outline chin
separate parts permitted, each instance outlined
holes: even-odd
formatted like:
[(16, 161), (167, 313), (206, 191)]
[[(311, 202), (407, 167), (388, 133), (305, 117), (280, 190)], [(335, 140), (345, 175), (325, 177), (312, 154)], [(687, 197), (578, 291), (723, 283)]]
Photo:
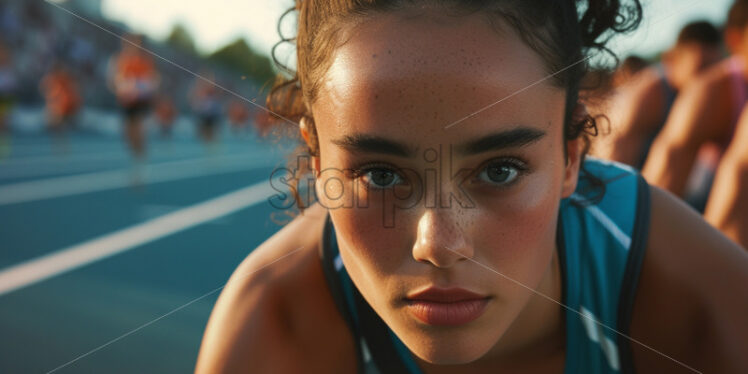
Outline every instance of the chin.
[[(406, 345), (418, 358), (431, 364), (440, 365), (453, 365), (466, 364), (477, 360), (484, 356), (490, 349), (492, 345), (490, 342), (481, 342), (481, 337), (465, 335), (459, 338), (414, 336), (410, 339), (402, 340)], [(408, 340), (414, 343), (410, 345)]]
[(444, 347), (444, 349), (430, 350), (423, 355), (418, 352), (412, 352), (422, 360), (435, 365), (455, 365), (468, 364), (481, 358), (485, 354), (487, 350), (479, 350), (477, 349), (473, 350), (457, 349), (453, 346), (449, 347)]

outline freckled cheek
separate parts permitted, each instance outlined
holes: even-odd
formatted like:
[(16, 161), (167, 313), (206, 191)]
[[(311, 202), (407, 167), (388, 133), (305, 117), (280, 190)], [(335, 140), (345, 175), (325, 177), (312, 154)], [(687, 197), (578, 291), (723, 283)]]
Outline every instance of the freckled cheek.
[(401, 225), (399, 221), (396, 227), (385, 227), (383, 221), (382, 210), (370, 206), (366, 208), (359, 207), (330, 210), (339, 237), (344, 243), (349, 258), (353, 261), (350, 265), (366, 269), (370, 276), (386, 276), (395, 272), (405, 262), (411, 254), (410, 249), (412, 245), (410, 233), (405, 230), (406, 225)]
[(555, 244), (555, 231), (560, 197), (558, 184), (548, 181), (538, 180), (527, 184), (511, 196), (503, 199), (496, 199), (493, 203), (485, 205), (478, 222), (483, 222), (487, 224), (479, 229), (481, 243), (478, 248), (490, 248), (489, 253), (485, 254), (494, 264), (498, 264), (507, 271), (511, 272), (544, 265), (545, 260), (549, 259)]

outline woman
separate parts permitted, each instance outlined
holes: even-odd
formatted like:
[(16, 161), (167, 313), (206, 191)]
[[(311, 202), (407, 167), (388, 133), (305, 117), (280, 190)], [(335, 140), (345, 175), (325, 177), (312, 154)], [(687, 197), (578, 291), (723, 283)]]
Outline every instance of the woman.
[(748, 343), (746, 292), (726, 286), (748, 282), (748, 256), (671, 195), (649, 186), (632, 170), (594, 160), (584, 161), (586, 133), (594, 124), (577, 103), (578, 83), (584, 72), (585, 55), (608, 30), (628, 30), (639, 22), (639, 2), (577, 1), (298, 1), (297, 78), (277, 87), (269, 108), (287, 119), (300, 120), (300, 131), (310, 151), (318, 202), (247, 257), (230, 279), (210, 318), (195, 371), (199, 372), (347, 373), (360, 372), (408, 373), (521, 372), (612, 373), (637, 369), (641, 372), (745, 372), (748, 363), (740, 348)]

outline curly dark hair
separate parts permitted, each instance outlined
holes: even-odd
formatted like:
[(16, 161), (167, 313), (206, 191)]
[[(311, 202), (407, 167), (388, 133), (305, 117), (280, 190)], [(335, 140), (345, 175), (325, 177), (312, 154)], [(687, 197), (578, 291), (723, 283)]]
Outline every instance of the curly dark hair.
[[(298, 152), (317, 156), (319, 151), (315, 123), (310, 110), (319, 89), (320, 79), (328, 69), (342, 29), (377, 13), (389, 12), (424, 3), (444, 6), (454, 17), (483, 11), (492, 22), (503, 21), (516, 30), (526, 44), (540, 55), (553, 84), (566, 89), (564, 137), (569, 141), (582, 137), (584, 146), (582, 157), (588, 152), (591, 136), (597, 135), (596, 119), (588, 115), (583, 118), (574, 118), (573, 113), (579, 99), (580, 81), (589, 69), (588, 59), (597, 51), (615, 55), (604, 46), (613, 35), (634, 30), (641, 22), (642, 8), (638, 0), (436, 0), (297, 0), (295, 6), (287, 10), (277, 24), (282, 39), (273, 49), (273, 60), (281, 71), (267, 99), (269, 121), (288, 126), (291, 134), (298, 136), (298, 123), (303, 118), (308, 127), (309, 144), (302, 142)], [(292, 69), (280, 62), (276, 55), (277, 47), (289, 43), (296, 47), (297, 69)], [(280, 30), (285, 16), (297, 14), (297, 36), (284, 38)], [(591, 184), (602, 188), (601, 197), (604, 192), (604, 184), (582, 169), (579, 177), (591, 179)], [(305, 208), (297, 192), (298, 179), (290, 186), (300, 210)], [(297, 177), (304, 171), (297, 171)]]

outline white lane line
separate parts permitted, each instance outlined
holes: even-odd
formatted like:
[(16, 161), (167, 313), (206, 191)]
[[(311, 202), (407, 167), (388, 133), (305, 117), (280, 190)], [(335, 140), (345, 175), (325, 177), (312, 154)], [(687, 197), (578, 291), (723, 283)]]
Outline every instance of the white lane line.
[(62, 175), (86, 172), (91, 172), (100, 171), (112, 170), (112, 165), (122, 164), (127, 165), (131, 159), (127, 156), (122, 158), (102, 159), (93, 158), (84, 162), (68, 162), (55, 165), (49, 164), (32, 167), (2, 167), (0, 164), (0, 181), (9, 181), (18, 178), (49, 178)]
[(252, 169), (273, 166), (279, 163), (274, 158), (253, 156), (246, 154), (175, 161), (143, 166), (142, 175), (138, 175), (137, 171), (132, 168), (59, 177), (9, 184), (0, 186), (0, 206), (107, 190), (127, 187), (133, 185), (133, 178), (140, 178), (143, 184), (149, 184)]
[[(74, 160), (59, 159), (58, 162), (52, 162), (35, 166), (4, 165), (0, 164), (0, 180), (8, 180), (13, 178), (46, 177), (52, 178), (55, 173), (58, 176), (68, 173), (83, 172), (96, 172), (96, 166), (106, 165), (111, 167), (97, 171), (111, 171), (112, 161), (121, 161), (125, 164), (132, 163), (131, 158), (127, 153), (123, 153), (118, 157), (101, 158), (97, 155), (89, 155), (82, 159)], [(192, 160), (196, 160), (201, 158), (199, 152), (194, 152), (191, 154), (178, 154), (164, 158), (161, 162), (168, 162), (183, 161), (188, 158)], [(233, 157), (227, 155), (223, 157)]]
[(278, 192), (272, 188), (268, 182), (262, 182), (203, 202), (124, 229), (119, 230), (61, 250), (0, 270), (0, 296), (30, 285), (134, 248), (150, 242), (241, 210), (266, 200)]
[(124, 148), (120, 151), (112, 151), (88, 154), (84, 153), (74, 153), (70, 151), (49, 154), (42, 156), (36, 156), (9, 158), (0, 161), (0, 167), (7, 168), (22, 166), (26, 167), (39, 165), (56, 164), (84, 161), (101, 160), (126, 159), (130, 156)]
[[(53, 145), (41, 152), (41, 156), (36, 154), (28, 156), (24, 156), (12, 157), (0, 160), (0, 168), (7, 169), (11, 169), (15, 167), (21, 167), (42, 166), (72, 163), (75, 162), (88, 162), (104, 160), (127, 160), (131, 159), (131, 154), (122, 144), (117, 144), (108, 148), (108, 151), (94, 152), (79, 152), (71, 148), (65, 151), (49, 151), (55, 147)], [(149, 159), (171, 157), (175, 158), (182, 157), (191, 156), (195, 157), (205, 153), (205, 146), (199, 145), (181, 145), (173, 149), (169, 149), (170, 144), (158, 145), (154, 145), (149, 152)], [(114, 148), (118, 150), (110, 150)]]
[[(131, 155), (123, 148), (120, 152), (84, 153), (73, 153), (27, 157), (9, 158), (0, 160), (0, 179), (7, 180), (14, 178), (40, 177), (45, 176), (50, 177), (55, 174), (60, 174), (86, 171), (91, 172), (96, 171), (96, 166), (111, 166), (113, 161), (120, 161), (124, 163), (131, 161)], [(195, 158), (206, 155), (204, 148), (185, 149), (176, 150), (172, 149), (157, 149), (149, 153), (149, 160), (172, 161), (189, 158)], [(221, 155), (227, 155), (248, 152), (220, 152)], [(269, 150), (253, 150), (253, 153), (263, 154)]]
[[(11, 151), (20, 153), (11, 153), (16, 156), (22, 156), (35, 155), (47, 152), (54, 147), (54, 143), (50, 141), (46, 142), (22, 142), (16, 139), (11, 141)], [(88, 151), (92, 153), (96, 153), (105, 152), (116, 147), (122, 147), (121, 142), (117, 141), (105, 142), (99, 142), (95, 144), (82, 142), (78, 139), (70, 139), (70, 150), (74, 152)]]
[[(120, 140), (109, 142), (102, 142), (96, 145), (81, 143), (76, 139), (69, 139), (67, 154), (58, 155), (60, 158), (80, 156), (93, 158), (111, 153), (121, 153), (129, 158), (130, 154), (126, 146)], [(29, 162), (25, 160), (42, 161), (46, 157), (59, 157), (51, 152), (55, 150), (56, 146), (52, 141), (47, 144), (31, 145), (18, 145), (16, 141), (12, 141), (10, 148), (11, 150), (10, 157), (0, 161), (0, 165), (7, 164), (21, 160)], [(183, 142), (179, 139), (174, 139), (176, 142), (159, 142), (149, 143), (149, 157), (152, 155), (169, 154), (172, 148), (177, 153), (183, 152), (197, 154), (204, 152), (205, 146), (198, 142), (191, 142), (187, 143)], [(226, 144), (230, 150), (237, 144), (232, 142)]]

